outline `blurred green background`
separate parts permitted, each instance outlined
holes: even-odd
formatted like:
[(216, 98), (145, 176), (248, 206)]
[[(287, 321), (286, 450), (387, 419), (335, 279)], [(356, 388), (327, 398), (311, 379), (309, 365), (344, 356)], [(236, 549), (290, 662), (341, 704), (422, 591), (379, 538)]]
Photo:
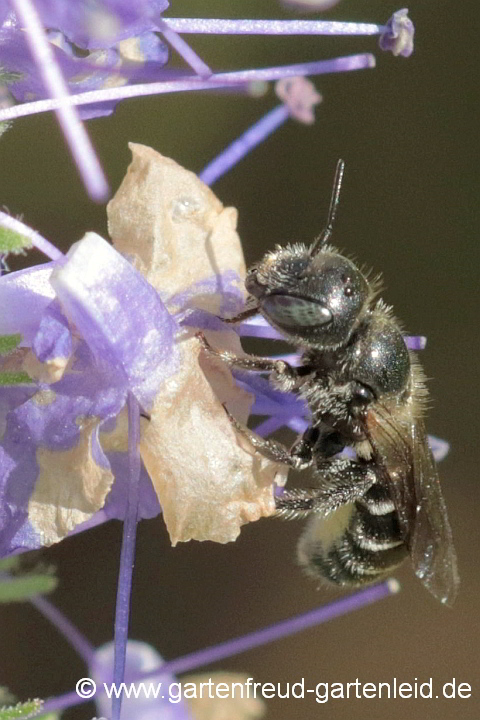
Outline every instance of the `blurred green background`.
[[(324, 99), (312, 128), (290, 122), (213, 187), (223, 204), (236, 206), (248, 264), (276, 243), (313, 239), (324, 222), (335, 164), (339, 157), (346, 159), (346, 173), (334, 243), (384, 275), (385, 296), (410, 333), (428, 335), (428, 346), (422, 357), (433, 399), (428, 422), (429, 431), (452, 442), (452, 451), (440, 468), (459, 558), (462, 587), (453, 611), (439, 606), (415, 579), (407, 563), (398, 574), (403, 590), (398, 596), (314, 630), (239, 656), (212, 668), (244, 671), (260, 682), (334, 682), (426, 681), (431, 677), (437, 688), (453, 678), (473, 685), (472, 699), (336, 700), (320, 706), (313, 700), (269, 700), (267, 718), (390, 720), (472, 719), (480, 717), (479, 543), (478, 436), (478, 174), (475, 53), (478, 2), (410, 0), (409, 9), (417, 29), (415, 54), (408, 60), (377, 52), (376, 38), (320, 38), (190, 37), (186, 38), (213, 68), (226, 70), (313, 60), (364, 51), (377, 53), (377, 69), (315, 79)], [(161, 517), (140, 524), (131, 616), (131, 637), (150, 642), (167, 660), (331, 601), (336, 594), (326, 589), (318, 590), (295, 566), (295, 546), (301, 524), (267, 520), (246, 526), (236, 544), (190, 543), (171, 549)], [(126, 101), (112, 117), (88, 122), (88, 128), (113, 189), (117, 189), (129, 163), (128, 140), (149, 145), (195, 172), (277, 102), (271, 90), (263, 99), (207, 93)], [(64, 249), (90, 229), (106, 235), (105, 209), (87, 200), (53, 114), (19, 120), (0, 143), (0, 203)], [(41, 553), (43, 561), (57, 565), (61, 584), (52, 599), (96, 645), (112, 638), (121, 523), (111, 523)], [(72, 689), (86, 669), (60, 636), (29, 605), (0, 606), (0, 681), (21, 698), (52, 695)], [(169, 16), (292, 17), (276, 1), (174, 0)], [(336, 19), (383, 22), (398, 8), (394, 2), (345, 0), (323, 16)], [(96, 713), (91, 705), (67, 713), (66, 718), (89, 718)]]

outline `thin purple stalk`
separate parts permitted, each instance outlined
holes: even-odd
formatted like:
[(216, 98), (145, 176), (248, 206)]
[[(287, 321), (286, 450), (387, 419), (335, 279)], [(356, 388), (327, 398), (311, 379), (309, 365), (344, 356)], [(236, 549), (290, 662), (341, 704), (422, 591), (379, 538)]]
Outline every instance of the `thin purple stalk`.
[(281, 333), (268, 324), (264, 318), (260, 316), (256, 316), (243, 322), (236, 327), (237, 334), (241, 337), (253, 337), (277, 340), (285, 340)]
[(30, 603), (45, 617), (54, 625), (57, 630), (61, 633), (76, 652), (84, 661), (87, 666), (91, 666), (94, 658), (95, 649), (75, 626), (57, 608), (44, 597), (38, 596), (30, 599)]
[[(138, 445), (140, 437), (139, 406), (134, 396), (130, 393), (128, 399), (128, 432), (129, 478), (127, 508), (124, 522), (116, 605), (114, 643), (115, 641), (113, 681), (119, 688), (124, 680), (128, 634), (132, 580), (135, 555), (136, 534), (138, 518), (139, 487), (141, 463)], [(114, 694), (112, 700), (112, 720), (119, 720), (121, 711), (122, 693), (117, 698)]]
[(286, 105), (282, 104), (272, 109), (226, 148), (201, 171), (198, 177), (207, 185), (211, 185), (232, 168), (241, 160), (253, 149), (260, 144), (270, 135), (281, 126), (282, 126), (291, 115)]
[[(399, 591), (399, 583), (392, 578), (381, 583), (355, 593), (313, 610), (240, 637), (192, 653), (172, 661), (166, 662), (161, 669), (162, 673), (181, 674), (239, 654), (308, 629), (364, 607)], [(159, 674), (158, 669), (142, 676), (142, 680)]]
[(450, 444), (445, 440), (439, 438), (435, 436), (429, 435), (428, 438), (430, 447), (435, 458), (436, 462), (440, 462), (448, 455), (450, 448)]
[(221, 95), (233, 94), (238, 95), (245, 95), (255, 98), (265, 97), (269, 90), (269, 83), (263, 81), (254, 82), (243, 84), (237, 84), (220, 86), (218, 89), (211, 89), (210, 92), (214, 94)]
[(164, 22), (173, 30), (178, 33), (219, 34), (229, 34), (240, 35), (244, 34), (263, 35), (375, 35), (380, 34), (386, 30), (386, 26), (370, 23), (341, 22), (333, 21), (309, 20), (218, 19), (202, 18), (164, 18)]
[(285, 424), (285, 425), (298, 434), (304, 433), (310, 423), (306, 419), (296, 416), (289, 419)]
[[(283, 336), (278, 331), (271, 327), (265, 319), (261, 315), (256, 315), (237, 326), (236, 331), (240, 337), (256, 337), (268, 339), (275, 339), (284, 340)], [(404, 336), (407, 347), (412, 350), (416, 351), (425, 349), (427, 341), (426, 336)], [(287, 359), (283, 357), (280, 359)]]
[[(236, 655), (308, 629), (367, 606), (398, 592), (400, 587), (398, 582), (393, 578), (313, 610), (293, 617), (260, 630), (181, 657), (163, 664), (160, 668), (130, 679), (132, 681), (143, 680), (165, 674), (179, 674), (196, 670), (204, 666)], [(87, 701), (87, 698), (81, 698), (73, 691), (44, 702), (42, 713), (59, 711)]]
[(254, 432), (260, 436), (265, 437), (271, 434), (285, 425), (285, 418), (276, 416), (272, 416), (267, 419), (258, 425), (254, 428)]
[(214, 73), (211, 69), (185, 41), (172, 29), (163, 20), (159, 23), (159, 27), (165, 39), (193, 70), (199, 77), (206, 78), (210, 77)]
[(407, 347), (410, 349), (416, 351), (425, 349), (427, 341), (427, 338), (424, 336), (406, 336), (404, 337)]
[(12, 5), (26, 30), (26, 38), (33, 58), (37, 65), (47, 91), (59, 104), (56, 109), (58, 119), (79, 171), (90, 197), (96, 201), (103, 201), (109, 196), (109, 189), (107, 181), (86, 131), (76, 111), (68, 101), (69, 91), (35, 8), (31, 0), (11, 0)]
[(34, 247), (51, 259), (55, 261), (64, 257), (63, 253), (59, 250), (51, 243), (43, 237), (37, 232), (32, 229), (19, 220), (11, 216), (4, 212), (0, 211), (0, 226), (13, 231), (29, 239)]
[(372, 68), (375, 68), (375, 58), (372, 54), (364, 53), (315, 62), (215, 74), (207, 80), (203, 80), (197, 76), (185, 77), (180, 80), (141, 84), (110, 88), (71, 95), (61, 103), (58, 99), (42, 100), (18, 105), (0, 110), (0, 122), (37, 113), (55, 110), (67, 103), (73, 105), (84, 105), (121, 100), (136, 97), (188, 91), (211, 90), (259, 81), (275, 81), (285, 77), (293, 77), (301, 75), (318, 75)]

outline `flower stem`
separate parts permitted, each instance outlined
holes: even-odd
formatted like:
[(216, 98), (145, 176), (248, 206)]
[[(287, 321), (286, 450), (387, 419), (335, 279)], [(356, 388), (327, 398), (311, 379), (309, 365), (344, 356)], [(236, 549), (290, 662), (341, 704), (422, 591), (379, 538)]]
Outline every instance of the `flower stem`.
[(109, 188), (102, 169), (86, 131), (76, 111), (69, 102), (69, 91), (35, 8), (31, 0), (12, 0), (12, 4), (27, 32), (26, 37), (33, 58), (37, 64), (41, 76), (47, 91), (59, 104), (56, 110), (59, 122), (90, 197), (94, 200), (100, 202), (106, 199), (109, 194)]
[[(139, 417), (139, 406), (134, 396), (130, 393), (128, 399), (128, 423), (129, 481), (126, 516), (124, 522), (116, 606), (114, 642), (115, 640), (113, 681), (119, 688), (124, 680), (128, 634), (132, 580), (135, 555), (136, 533), (138, 517), (139, 486), (141, 462), (138, 447), (140, 430)], [(112, 699), (112, 720), (119, 720), (121, 711), (122, 693), (118, 697), (114, 695)]]
[(384, 32), (387, 26), (369, 23), (341, 22), (336, 21), (304, 20), (225, 19), (195, 18), (164, 18), (163, 22), (170, 28), (178, 33), (219, 34), (228, 34), (241, 35), (245, 34), (260, 35), (376, 35)]

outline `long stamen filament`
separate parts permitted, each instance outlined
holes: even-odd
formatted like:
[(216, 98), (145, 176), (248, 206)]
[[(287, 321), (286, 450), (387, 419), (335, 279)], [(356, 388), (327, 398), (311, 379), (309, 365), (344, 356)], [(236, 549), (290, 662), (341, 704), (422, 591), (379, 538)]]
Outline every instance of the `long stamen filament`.
[(160, 27), (161, 31), (165, 39), (176, 51), (194, 71), (199, 77), (205, 78), (209, 77), (214, 73), (211, 69), (186, 42), (165, 22), (161, 20)]
[(226, 173), (250, 152), (254, 148), (260, 144), (270, 135), (282, 125), (283, 125), (290, 116), (290, 112), (286, 106), (282, 104), (274, 108), (270, 111), (227, 147), (200, 172), (198, 177), (208, 185), (211, 185)]
[(229, 34), (242, 35), (246, 34), (259, 35), (375, 35), (383, 33), (387, 26), (370, 23), (364, 23), (312, 20), (285, 20), (241, 19), (179, 18), (164, 18), (163, 22), (177, 33), (214, 34)]
[(315, 62), (214, 74), (207, 81), (195, 76), (175, 80), (110, 88), (71, 95), (61, 101), (57, 99), (42, 100), (10, 107), (0, 111), (0, 122), (32, 114), (56, 110), (63, 104), (76, 105), (76, 106), (121, 100), (136, 97), (178, 92), (216, 89), (260, 81), (275, 81), (285, 77), (293, 77), (301, 75), (316, 75), (372, 68), (375, 68), (375, 57), (368, 53), (364, 53)]

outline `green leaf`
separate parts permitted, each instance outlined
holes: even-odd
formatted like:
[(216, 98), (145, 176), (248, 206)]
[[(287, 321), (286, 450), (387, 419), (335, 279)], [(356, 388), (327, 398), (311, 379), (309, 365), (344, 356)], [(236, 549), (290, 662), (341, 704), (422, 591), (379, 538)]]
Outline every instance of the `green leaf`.
[(2, 121), (4, 122), (0, 122), (0, 137), (9, 129), (12, 127), (13, 123), (14, 122), (8, 121)]
[(32, 573), (24, 576), (13, 576), (7, 580), (0, 581), (0, 603), (25, 601), (35, 596), (52, 592), (57, 587), (57, 579), (51, 574)]
[[(19, 718), (26, 720), (29, 718), (37, 717), (40, 712), (43, 705), (43, 701), (39, 699), (36, 699), (22, 703), (19, 703), (14, 706), (0, 708), (0, 720), (15, 720)], [(48, 718), (44, 714), (43, 718)]]
[(30, 239), (24, 235), (23, 235), (8, 228), (0, 227), (0, 253), (7, 255), (10, 253), (13, 254), (21, 254), (26, 250), (32, 247), (32, 243)]
[(2, 707), (13, 704), (16, 700), (16, 697), (4, 686), (0, 686), (0, 707)]
[(0, 336), (0, 355), (6, 355), (13, 351), (19, 344), (22, 339), (22, 334), (14, 334), (8, 335)]
[(13, 82), (17, 82), (22, 79), (24, 73), (12, 71), (7, 71), (4, 67), (0, 66), (0, 83), (5, 84), (11, 83)]
[(0, 372), (0, 387), (5, 386), (19, 385), (26, 384), (31, 384), (33, 381), (31, 377), (27, 373), (22, 371), (16, 372)]
[[(11, 556), (0, 560), (0, 572), (10, 572), (13, 570), (17, 569), (20, 563), (20, 558), (17, 554), (16, 556)], [(1, 699), (1, 693), (0, 695), (0, 701)]]

